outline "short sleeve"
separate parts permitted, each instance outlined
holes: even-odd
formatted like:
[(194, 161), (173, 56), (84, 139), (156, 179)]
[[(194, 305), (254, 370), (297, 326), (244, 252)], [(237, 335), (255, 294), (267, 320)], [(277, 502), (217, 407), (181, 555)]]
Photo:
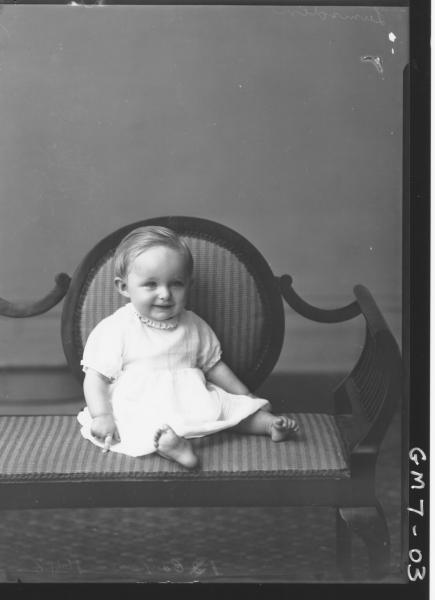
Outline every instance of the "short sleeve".
[(85, 372), (90, 368), (113, 380), (117, 378), (121, 372), (123, 359), (123, 339), (121, 329), (112, 317), (108, 317), (100, 322), (91, 332), (86, 342), (82, 359), (81, 364)]
[(197, 319), (197, 325), (199, 336), (199, 345), (197, 365), (199, 368), (205, 372), (209, 371), (210, 369), (220, 361), (222, 353), (221, 345), (216, 335), (210, 326), (203, 320), (196, 315)]

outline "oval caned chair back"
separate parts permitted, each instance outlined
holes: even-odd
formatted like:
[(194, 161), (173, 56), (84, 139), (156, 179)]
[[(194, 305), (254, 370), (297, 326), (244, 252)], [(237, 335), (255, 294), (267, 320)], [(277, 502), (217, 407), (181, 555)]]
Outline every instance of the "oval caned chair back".
[(98, 322), (128, 301), (119, 294), (114, 285), (114, 265), (113, 257), (116, 247), (125, 235), (134, 229), (147, 225), (161, 225), (171, 228), (187, 241), (192, 253), (194, 262), (194, 279), (187, 306), (205, 320), (214, 330), (222, 345), (223, 359), (244, 382), (253, 390), (260, 385), (272, 370), (277, 360), (282, 346), (284, 331), (284, 312), (278, 284), (270, 268), (258, 250), (239, 234), (226, 227), (204, 219), (188, 217), (164, 217), (134, 223), (117, 231), (105, 238), (90, 251), (74, 274), (69, 291), (65, 299), (62, 317), (62, 339), (65, 353), (72, 371), (80, 380), (83, 376), (80, 363), (85, 342), (89, 334)]

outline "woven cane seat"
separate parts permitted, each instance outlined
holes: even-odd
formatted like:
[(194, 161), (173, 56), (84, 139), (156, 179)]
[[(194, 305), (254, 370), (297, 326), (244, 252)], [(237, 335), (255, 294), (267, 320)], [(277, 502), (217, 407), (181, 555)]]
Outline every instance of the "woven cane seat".
[(251, 436), (225, 432), (192, 440), (201, 462), (201, 469), (191, 472), (155, 454), (134, 458), (113, 452), (105, 454), (98, 448), (81, 437), (76, 416), (14, 416), (0, 417), (0, 480), (80, 479), (93, 480), (117, 479), (204, 478), (314, 477), (349, 478), (350, 474), (346, 449), (333, 415), (303, 413), (296, 415), (301, 430), (296, 438), (279, 443), (275, 443), (265, 436)]
[(268, 264), (256, 248), (242, 236), (227, 227), (203, 219), (179, 217), (164, 217), (135, 223), (115, 232), (100, 242), (84, 259), (74, 275), (64, 304), (62, 334), (64, 349), (71, 369), (78, 378), (82, 377), (80, 362), (84, 345), (89, 334), (98, 322), (124, 304), (126, 299), (118, 293), (114, 285), (114, 252), (121, 239), (132, 230), (145, 225), (163, 225), (171, 228), (187, 241), (194, 259), (193, 283), (187, 307), (203, 318), (214, 330), (221, 342), (224, 360), (250, 388), (255, 389), (270, 373), (277, 360), (282, 346), (284, 330), (284, 313), (278, 284)]

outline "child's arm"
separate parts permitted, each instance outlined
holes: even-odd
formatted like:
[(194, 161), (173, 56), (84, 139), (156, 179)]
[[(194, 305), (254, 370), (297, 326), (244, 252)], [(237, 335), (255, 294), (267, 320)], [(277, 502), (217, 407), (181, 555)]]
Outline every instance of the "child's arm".
[(239, 395), (246, 395), (254, 397), (254, 396), (250, 391), (238, 378), (223, 361), (220, 361), (206, 372), (205, 376), (208, 381), (217, 385), (229, 393)]
[(85, 398), (90, 414), (93, 419), (91, 427), (92, 434), (104, 441), (106, 451), (110, 446), (110, 442), (115, 439), (119, 440), (119, 436), (114, 419), (111, 406), (109, 399), (109, 389), (110, 383), (106, 378), (96, 371), (89, 368), (86, 372), (83, 386)]

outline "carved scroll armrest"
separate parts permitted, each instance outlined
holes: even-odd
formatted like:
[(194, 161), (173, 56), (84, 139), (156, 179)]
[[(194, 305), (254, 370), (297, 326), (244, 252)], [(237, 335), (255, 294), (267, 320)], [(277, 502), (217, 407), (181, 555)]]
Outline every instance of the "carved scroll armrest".
[(17, 318), (34, 316), (46, 312), (60, 302), (66, 294), (70, 284), (71, 279), (70, 276), (65, 273), (60, 273), (55, 276), (55, 280), (56, 284), (52, 291), (50, 292), (40, 300), (33, 302), (10, 302), (0, 298), (0, 315)]
[(292, 286), (293, 281), (290, 275), (284, 275), (279, 278), (279, 283), (281, 292), (288, 305), (301, 315), (313, 321), (324, 323), (336, 323), (346, 321), (355, 317), (361, 313), (357, 300), (343, 307), (336, 309), (322, 309), (311, 305), (303, 300), (294, 290)]

